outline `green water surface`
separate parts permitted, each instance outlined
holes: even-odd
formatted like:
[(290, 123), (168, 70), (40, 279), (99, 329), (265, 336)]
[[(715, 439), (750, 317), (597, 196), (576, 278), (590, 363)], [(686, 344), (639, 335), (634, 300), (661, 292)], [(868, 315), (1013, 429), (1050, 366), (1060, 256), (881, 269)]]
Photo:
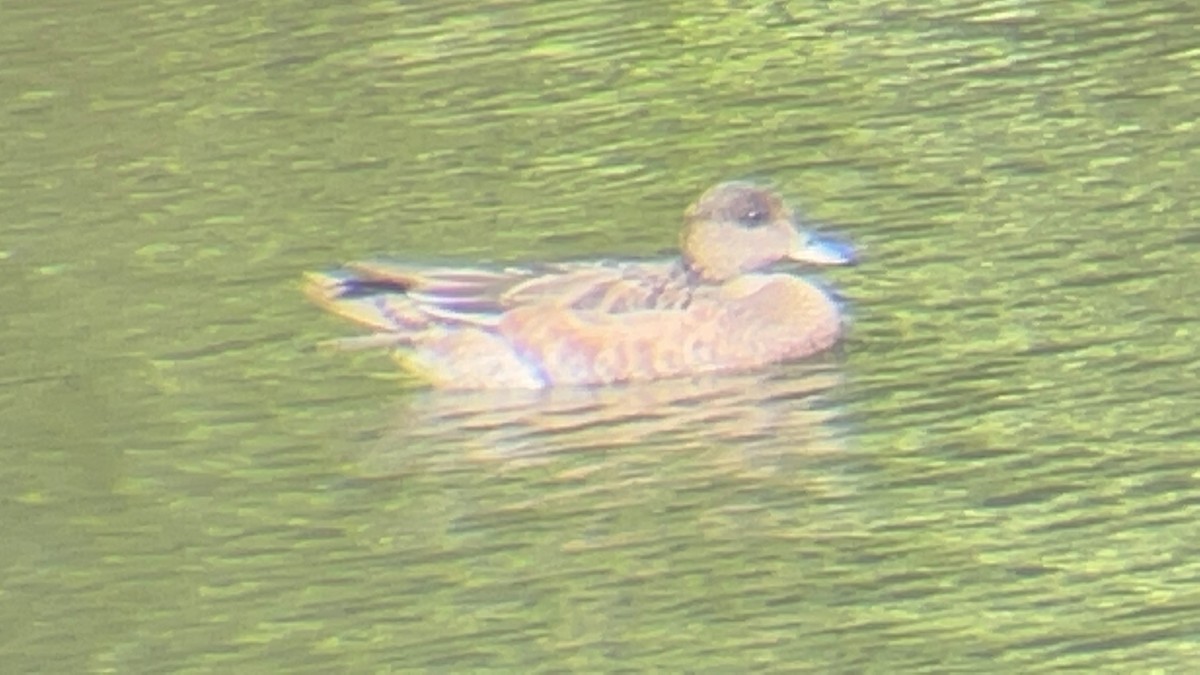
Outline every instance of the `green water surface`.
[[(4, 672), (881, 672), (1193, 672), (1200, 662), (1200, 228), (1200, 30), (1200, 7), (1178, 2), (669, 2), (619, 1), (83, 2), (0, 6), (0, 527), (0, 669)], [(852, 323), (844, 348), (825, 359), (735, 378), (537, 397), (440, 395), (401, 375), (382, 354), (326, 354), (312, 345), (353, 331), (303, 301), (300, 273), (383, 252), (418, 260), (501, 260), (649, 254), (674, 247), (682, 208), (711, 183), (732, 178), (764, 179), (862, 249), (862, 265), (821, 274), (845, 296)]]

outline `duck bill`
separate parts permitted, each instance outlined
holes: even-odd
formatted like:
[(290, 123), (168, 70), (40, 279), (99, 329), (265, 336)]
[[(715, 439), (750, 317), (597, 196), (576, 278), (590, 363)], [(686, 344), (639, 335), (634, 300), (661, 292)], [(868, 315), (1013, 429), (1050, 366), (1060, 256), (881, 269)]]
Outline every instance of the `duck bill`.
[(794, 261), (820, 265), (851, 265), (857, 263), (857, 256), (853, 247), (847, 242), (830, 237), (820, 236), (804, 231), (797, 230), (795, 239), (787, 258)]

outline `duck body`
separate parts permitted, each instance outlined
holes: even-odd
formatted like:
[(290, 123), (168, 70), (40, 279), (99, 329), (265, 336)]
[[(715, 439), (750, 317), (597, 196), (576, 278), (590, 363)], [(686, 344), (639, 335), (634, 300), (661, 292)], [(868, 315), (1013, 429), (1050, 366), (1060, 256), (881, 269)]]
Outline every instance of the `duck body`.
[(458, 389), (533, 388), (598, 385), (757, 368), (775, 362), (806, 357), (836, 344), (844, 324), (838, 303), (819, 286), (791, 273), (769, 270), (773, 263), (786, 259), (828, 264), (847, 264), (854, 257), (846, 247), (816, 238), (796, 226), (793, 215), (773, 192), (745, 183), (723, 183), (709, 190), (686, 213), (682, 256), (674, 260), (571, 262), (485, 269), (429, 266), (383, 261), (353, 263), (338, 271), (309, 274), (305, 292), (318, 305), (372, 329), (372, 336), (342, 340), (341, 346), (383, 345), (391, 348), (402, 365), (438, 387)]

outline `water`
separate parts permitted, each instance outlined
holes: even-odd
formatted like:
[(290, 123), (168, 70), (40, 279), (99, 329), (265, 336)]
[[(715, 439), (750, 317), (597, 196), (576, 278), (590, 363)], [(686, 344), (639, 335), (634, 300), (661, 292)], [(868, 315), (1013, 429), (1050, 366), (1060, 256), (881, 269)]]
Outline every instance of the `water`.
[[(569, 2), (278, 4), (114, 3), (1, 9), (0, 223), (0, 426), (3, 430), (0, 658), (7, 672), (518, 670), (1048, 671), (1185, 672), (1200, 660), (1197, 320), (1198, 37), (1196, 11), (1179, 3), (1082, 4), (993, 2), (808, 7), (800, 3), (591, 3)], [(864, 251), (862, 266), (821, 273), (848, 298), (854, 325), (838, 354), (740, 377), (528, 398), (439, 395), (398, 373), (384, 356), (319, 353), (313, 344), (349, 331), (304, 303), (299, 273), (384, 251), (427, 260), (499, 260), (649, 254), (674, 246), (682, 207), (714, 181), (747, 177), (767, 180)]]

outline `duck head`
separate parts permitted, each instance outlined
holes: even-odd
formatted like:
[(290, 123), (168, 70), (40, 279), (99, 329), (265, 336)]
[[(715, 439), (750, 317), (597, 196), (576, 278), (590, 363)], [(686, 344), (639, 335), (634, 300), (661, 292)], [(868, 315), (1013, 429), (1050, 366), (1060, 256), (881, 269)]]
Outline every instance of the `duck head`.
[(793, 212), (778, 194), (769, 189), (746, 182), (727, 182), (716, 185), (705, 192), (686, 211), (682, 242), (683, 255), (690, 269), (706, 280), (717, 282), (725, 281), (783, 260), (826, 265), (840, 265), (854, 263), (854, 251), (846, 244), (819, 237), (803, 228)]

